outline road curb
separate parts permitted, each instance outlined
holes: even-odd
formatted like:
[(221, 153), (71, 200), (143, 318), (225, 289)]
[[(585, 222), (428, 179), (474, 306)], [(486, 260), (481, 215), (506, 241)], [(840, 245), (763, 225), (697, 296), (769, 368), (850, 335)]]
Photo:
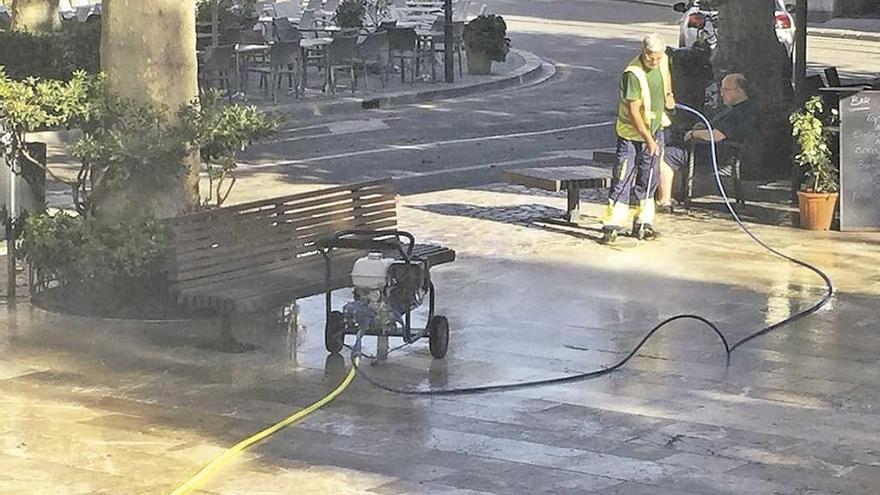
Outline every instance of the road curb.
[(653, 6), (670, 9), (672, 6), (671, 4), (657, 1), (649, 0), (610, 0), (612, 1), (616, 1), (630, 3), (634, 3)]
[(825, 30), (828, 28), (812, 28), (808, 26), (808, 36), (836, 39), (842, 39), (877, 42), (880, 41), (880, 33), (846, 30)]
[(524, 59), (523, 65), (507, 74), (496, 76), (489, 76), (482, 80), (469, 84), (407, 91), (364, 97), (344, 97), (336, 100), (317, 103), (295, 103), (263, 107), (267, 111), (279, 113), (294, 117), (306, 118), (390, 107), (440, 99), (451, 98), (520, 86), (539, 84), (553, 76), (556, 71), (555, 67), (531, 52), (520, 50), (510, 50)]

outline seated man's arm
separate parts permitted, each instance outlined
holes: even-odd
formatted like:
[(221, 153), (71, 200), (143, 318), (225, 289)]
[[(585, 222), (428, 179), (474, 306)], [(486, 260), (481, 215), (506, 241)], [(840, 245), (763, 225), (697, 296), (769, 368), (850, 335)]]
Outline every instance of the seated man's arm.
[[(714, 130), (721, 133), (726, 139), (738, 142), (747, 142), (754, 133), (758, 126), (758, 119), (757, 110), (753, 102), (749, 100), (746, 100), (729, 108), (729, 111), (723, 112), (712, 122)], [(708, 132), (704, 135), (708, 138)]]
[[(709, 134), (708, 130), (693, 130), (685, 134), (684, 138), (686, 142), (696, 141), (697, 142), (710, 142)], [(712, 133), (714, 137), (714, 142), (720, 142), (728, 137), (721, 131), (717, 129), (713, 129)]]

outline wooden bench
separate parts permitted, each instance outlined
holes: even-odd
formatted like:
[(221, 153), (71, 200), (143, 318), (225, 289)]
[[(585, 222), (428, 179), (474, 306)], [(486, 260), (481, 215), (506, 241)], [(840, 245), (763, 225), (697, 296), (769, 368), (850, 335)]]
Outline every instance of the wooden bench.
[(580, 202), (579, 197), (581, 189), (609, 188), (611, 183), (611, 170), (587, 165), (565, 166), (514, 169), (503, 171), (502, 176), (506, 182), (555, 192), (567, 191), (567, 206), (564, 219), (569, 222), (576, 222), (580, 216)]
[[(170, 293), (186, 308), (214, 310), (223, 316), (220, 346), (238, 348), (232, 333), (231, 316), (235, 313), (251, 313), (273, 310), (301, 298), (325, 292), (325, 263), (317, 242), (341, 230), (379, 230), (396, 228), (396, 195), (390, 178), (340, 186), (246, 203), (171, 218), (165, 221), (170, 234), (170, 248), (167, 263), (167, 277)], [(332, 290), (351, 285), (350, 272), (355, 260), (367, 253), (362, 251), (344, 250), (333, 254)], [(455, 251), (440, 246), (416, 245), (415, 254), (433, 265), (455, 260)]]

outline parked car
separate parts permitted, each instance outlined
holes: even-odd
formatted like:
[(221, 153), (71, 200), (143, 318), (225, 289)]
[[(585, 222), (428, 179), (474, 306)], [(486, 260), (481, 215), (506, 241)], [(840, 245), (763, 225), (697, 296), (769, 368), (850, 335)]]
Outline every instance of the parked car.
[[(714, 9), (713, 2), (709, 0), (692, 0), (687, 3), (683, 2), (676, 3), (673, 7), (674, 10), (683, 14), (680, 26), (679, 46), (683, 48), (689, 48), (696, 42), (699, 37), (703, 37), (713, 51), (717, 43), (716, 29), (719, 27), (717, 13)], [(795, 28), (794, 20), (783, 0), (773, 0), (775, 5), (774, 25), (778, 40), (786, 49), (790, 56), (793, 52)]]

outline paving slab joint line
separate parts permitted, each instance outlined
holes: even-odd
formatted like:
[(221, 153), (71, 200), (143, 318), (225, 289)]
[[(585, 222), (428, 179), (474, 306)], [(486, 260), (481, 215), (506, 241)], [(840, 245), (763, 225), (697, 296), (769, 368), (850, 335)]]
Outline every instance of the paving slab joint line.
[(474, 83), (457, 86), (434, 88), (401, 92), (364, 98), (348, 97), (335, 101), (319, 104), (295, 104), (279, 108), (269, 108), (269, 110), (296, 115), (313, 116), (354, 112), (362, 110), (385, 108), (390, 106), (463, 96), (481, 92), (504, 89), (511, 87), (541, 84), (551, 78), (556, 72), (555, 66), (528, 51), (514, 49), (510, 50), (524, 59), (523, 65), (507, 74), (489, 78)]

